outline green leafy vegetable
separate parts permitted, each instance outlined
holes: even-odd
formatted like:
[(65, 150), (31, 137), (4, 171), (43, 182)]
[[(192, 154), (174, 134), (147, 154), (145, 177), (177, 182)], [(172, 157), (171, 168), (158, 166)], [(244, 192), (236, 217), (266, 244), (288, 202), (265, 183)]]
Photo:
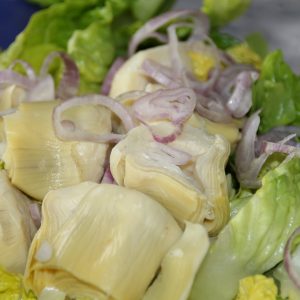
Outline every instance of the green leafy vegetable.
[(209, 16), (213, 26), (220, 27), (218, 26), (223, 26), (244, 13), (250, 5), (251, 1), (252, 0), (204, 0), (203, 7), (203, 12)]
[[(134, 32), (142, 25), (144, 21), (165, 8), (166, 3), (171, 4), (174, 0), (169, 0), (165, 1), (161, 0), (150, 1), (138, 0), (66, 0), (62, 1), (54, 0), (31, 0), (44, 5), (52, 5), (34, 14), (31, 18), (26, 28), (17, 38), (7, 50), (0, 54), (0, 68), (7, 68), (15, 59), (22, 59), (27, 61), (32, 64), (35, 70), (38, 72), (43, 61), (48, 54), (53, 51), (66, 51), (76, 62), (81, 74), (81, 92), (85, 93), (99, 91), (100, 85), (110, 65), (116, 56), (125, 54), (128, 45), (128, 41)], [(59, 74), (53, 74), (56, 78)], [(57, 73), (60, 69), (56, 68)]]
[(34, 3), (44, 7), (49, 6), (56, 3), (63, 2), (63, 0), (28, 0), (28, 2)]
[(235, 37), (230, 34), (222, 32), (215, 28), (213, 28), (210, 33), (210, 36), (215, 43), (217, 47), (223, 50), (225, 50), (233, 46), (240, 44), (242, 42), (237, 38)]
[(272, 128), (280, 125), (299, 124), (300, 118), (300, 78), (294, 74), (289, 65), (285, 62), (281, 51), (277, 50), (269, 54), (264, 60), (260, 77), (255, 84), (252, 90), (253, 94), (253, 105), (252, 110), (255, 111), (261, 108), (261, 117), (260, 132), (265, 132)]
[(211, 247), (206, 257), (197, 274), (189, 300), (203, 299), (210, 300), (229, 300), (233, 299), (237, 291), (239, 280), (250, 275), (263, 273), (278, 264), (283, 258), (283, 249), (288, 238), (295, 228), (300, 225), (300, 158), (295, 158), (287, 162), (282, 163), (280, 166), (266, 174), (262, 180), (262, 186), (231, 220), (220, 233), (217, 240)]

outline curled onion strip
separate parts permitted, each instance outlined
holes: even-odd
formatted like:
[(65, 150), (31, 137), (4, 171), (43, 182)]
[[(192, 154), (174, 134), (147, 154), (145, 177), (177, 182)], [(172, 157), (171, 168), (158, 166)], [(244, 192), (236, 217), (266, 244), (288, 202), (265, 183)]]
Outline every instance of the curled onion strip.
[(29, 211), (32, 219), (36, 227), (39, 228), (41, 224), (41, 208), (39, 204), (35, 202), (33, 202), (29, 204)]
[(54, 130), (58, 138), (65, 140), (73, 140), (95, 142), (100, 143), (113, 142), (117, 142), (121, 140), (125, 135), (116, 134), (110, 133), (112, 134), (99, 135), (90, 133), (84, 130), (77, 128), (75, 124), (70, 121), (66, 120), (62, 120), (62, 116), (63, 112), (73, 107), (85, 105), (100, 105), (105, 107), (109, 109), (113, 112), (120, 118), (124, 125), (124, 129), (128, 131), (134, 127), (133, 119), (123, 105), (119, 103), (113, 99), (107, 96), (99, 95), (90, 95), (86, 96), (72, 98), (67, 101), (63, 102), (54, 108), (53, 115), (52, 115)]
[(256, 135), (260, 122), (259, 111), (249, 117), (244, 126), (242, 130), (242, 138), (237, 147), (236, 152), (235, 161), (238, 180), (243, 187), (254, 188), (258, 188), (260, 185), (260, 180), (257, 178), (262, 167), (269, 155), (268, 153), (263, 153), (258, 157), (255, 156), (255, 145)]
[(14, 67), (19, 64), (22, 66), (25, 71), (27, 76), (29, 80), (35, 81), (36, 79), (36, 74), (31, 65), (24, 61), (19, 59), (12, 62), (12, 64), (7, 68), (13, 70)]
[(198, 114), (212, 121), (222, 123), (227, 123), (232, 122), (232, 119), (230, 114), (229, 114), (224, 106), (222, 101), (217, 93), (212, 92), (205, 96), (201, 94), (197, 94), (197, 99), (196, 110)]
[(76, 95), (78, 90), (79, 84), (79, 71), (74, 61), (66, 54), (62, 52), (51, 52), (48, 56), (44, 61), (40, 73), (41, 78), (46, 77), (49, 72), (50, 63), (51, 64), (55, 58), (60, 58), (64, 64), (64, 71), (58, 87), (57, 88), (57, 95), (61, 100), (67, 99)]
[(287, 143), (287, 142), (295, 137), (295, 135), (290, 135), (283, 140), (279, 142), (276, 143), (267, 141), (263, 141), (261, 147), (261, 151), (267, 153), (267, 154), (271, 154), (277, 152), (277, 153), (294, 154), (300, 154), (300, 148), (295, 146), (285, 144)]
[(174, 89), (159, 90), (150, 94), (146, 95), (135, 102), (132, 107), (135, 115), (142, 122), (162, 120), (163, 119), (167, 119), (171, 121), (175, 124), (180, 124), (187, 120), (192, 114), (195, 108), (196, 102), (196, 98), (195, 94), (192, 89), (184, 88), (178, 88)]
[[(202, 19), (201, 24), (206, 24), (204, 25), (205, 31), (208, 26), (208, 18), (204, 14), (199, 11), (191, 10), (179, 10), (177, 11), (170, 11), (165, 13), (150, 20), (143, 25), (133, 36), (129, 44), (128, 55), (130, 56), (134, 54), (138, 48), (139, 44), (150, 37), (157, 37), (157, 34), (154, 34), (159, 28), (167, 24), (171, 21), (177, 19), (185, 19), (191, 17)], [(197, 21), (197, 26), (199, 23)], [(158, 35), (161, 37), (163, 36)]]
[(1, 71), (0, 72), (0, 85), (3, 84), (14, 84), (28, 90), (32, 88), (34, 86), (35, 82), (24, 76), (20, 74), (9, 69)]
[(158, 83), (166, 87), (171, 88), (177, 88), (181, 86), (182, 84), (179, 79), (174, 78), (172, 71), (172, 69), (162, 65), (150, 59), (146, 59), (142, 64), (142, 68), (146, 75), (157, 82)]
[(111, 66), (104, 80), (102, 85), (101, 92), (104, 95), (108, 95), (110, 91), (113, 78), (116, 73), (121, 67), (124, 64), (125, 60), (125, 59), (121, 57), (117, 57)]
[(295, 285), (299, 290), (300, 288), (300, 274), (297, 272), (293, 262), (292, 256), (291, 254), (293, 243), (295, 240), (295, 239), (299, 237), (300, 233), (300, 227), (299, 227), (295, 229), (295, 230), (289, 238), (286, 244), (284, 251), (284, 263), (285, 271), (286, 269), (288, 275), (291, 280)]
[(253, 83), (258, 77), (258, 73), (256, 72), (243, 71), (236, 77), (234, 90), (227, 103), (227, 107), (234, 117), (239, 118), (243, 117), (247, 114), (250, 109), (252, 105), (252, 95), (251, 88)]

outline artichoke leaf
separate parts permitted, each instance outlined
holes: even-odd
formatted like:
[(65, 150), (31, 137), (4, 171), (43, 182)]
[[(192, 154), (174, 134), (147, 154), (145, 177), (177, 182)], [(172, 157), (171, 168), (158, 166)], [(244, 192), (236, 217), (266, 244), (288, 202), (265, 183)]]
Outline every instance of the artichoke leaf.
[[(7, 170), (12, 183), (25, 193), (38, 200), (42, 200), (48, 191), (54, 189), (71, 185), (87, 180), (94, 181), (98, 181), (101, 177), (103, 173), (103, 165), (105, 158), (108, 145), (74, 141), (70, 142), (65, 142), (60, 140), (55, 136), (52, 124), (52, 111), (58, 101), (50, 101), (48, 102), (41, 102), (21, 103), (16, 113), (4, 117), (4, 124), (6, 139), (6, 146), (3, 158)], [(110, 113), (107, 109), (102, 107), (85, 106), (78, 108), (73, 108), (65, 112), (65, 118), (73, 122), (78, 126), (91, 131), (101, 133), (106, 133), (111, 131)]]
[(195, 276), (198, 269), (207, 252), (209, 245), (209, 241), (206, 229), (202, 225), (185, 222), (185, 230), (180, 238), (170, 249), (164, 258), (161, 265), (161, 270), (158, 276), (148, 290), (142, 300), (183, 300), (187, 299)]
[[(227, 222), (229, 215), (228, 193), (224, 168), (230, 151), (230, 147), (227, 141), (219, 136), (209, 135), (205, 130), (185, 125), (183, 131), (175, 140), (167, 145), (187, 153), (193, 158), (186, 165), (178, 166), (171, 161), (154, 139), (148, 128), (144, 126), (139, 126), (129, 132), (126, 138), (113, 148), (110, 158), (110, 165), (112, 174), (118, 184), (138, 190), (151, 196), (169, 210), (177, 220), (181, 222), (188, 221), (202, 223), (209, 228), (210, 234), (216, 234)], [(206, 178), (205, 172), (209, 172), (209, 176)]]
[[(44, 199), (42, 208), (43, 216), (42, 224), (31, 245), (25, 276), (25, 285), (39, 295), (47, 287), (51, 286), (65, 293), (71, 297), (87, 297), (103, 299), (140, 300), (154, 277), (167, 250), (182, 236), (182, 231), (172, 216), (160, 205), (149, 197), (137, 191), (114, 185), (86, 182), (71, 187), (50, 191)], [(62, 202), (64, 207), (59, 207)]]
[(14, 187), (10, 183), (5, 171), (1, 169), (0, 174), (0, 247), (1, 251), (0, 260), (0, 265), (11, 272), (23, 273), (25, 266), (30, 245), (36, 230), (34, 223), (31, 216), (29, 207), (31, 202), (27, 197)]

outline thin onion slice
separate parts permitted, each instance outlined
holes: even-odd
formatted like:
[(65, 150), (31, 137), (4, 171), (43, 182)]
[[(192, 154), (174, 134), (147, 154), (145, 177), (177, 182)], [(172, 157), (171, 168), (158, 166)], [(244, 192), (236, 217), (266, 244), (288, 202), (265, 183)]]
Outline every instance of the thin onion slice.
[(284, 263), (285, 271), (286, 269), (288, 275), (291, 280), (299, 290), (300, 288), (300, 274), (297, 272), (295, 267), (293, 261), (291, 253), (293, 245), (293, 243), (300, 235), (300, 227), (299, 227), (297, 228), (296, 228), (292, 235), (289, 238), (286, 244), (284, 251)]
[(174, 75), (172, 69), (168, 67), (162, 65), (150, 59), (146, 59), (142, 64), (142, 68), (146, 75), (152, 79), (153, 80), (167, 88), (179, 88), (181, 85), (182, 87), (182, 83), (178, 78), (174, 78)]
[(200, 19), (202, 19), (196, 22), (195, 21), (196, 25), (203, 24), (203, 30), (208, 32), (208, 24), (209, 24), (207, 16), (201, 12), (196, 10), (179, 10), (175, 11), (170, 11), (152, 19), (145, 23), (133, 36), (129, 44), (128, 55), (131, 56), (135, 53), (140, 43), (149, 38), (150, 37), (155, 37), (161, 40), (165, 40), (165, 38), (162, 34), (157, 35), (156, 31), (163, 26), (169, 23), (170, 21), (178, 19), (183, 20), (181, 19), (186, 19), (190, 17)]
[(227, 103), (227, 107), (234, 117), (238, 118), (242, 118), (247, 114), (250, 109), (252, 105), (252, 95), (251, 88), (253, 83), (258, 77), (258, 73), (256, 72), (243, 71), (236, 77), (234, 90)]
[(36, 74), (31, 65), (26, 62), (22, 60), (16, 59), (18, 60), (13, 61), (11, 65), (8, 68), (8, 69), (13, 70), (16, 65), (21, 65), (23, 69), (24, 69), (29, 80), (35, 81), (37, 79)]
[(99, 95), (90, 95), (86, 96), (72, 98), (67, 101), (63, 102), (54, 108), (52, 117), (54, 130), (58, 138), (65, 140), (69, 140), (86, 141), (98, 143), (117, 142), (121, 140), (125, 135), (110, 133), (112, 134), (99, 135), (88, 132), (75, 127), (77, 125), (68, 120), (62, 120), (62, 116), (63, 112), (73, 107), (85, 105), (100, 105), (105, 107), (109, 109), (113, 112), (120, 118), (123, 123), (125, 130), (128, 131), (134, 127), (134, 123), (132, 117), (126, 109), (122, 104), (107, 96)]
[(5, 84), (3, 85), (11, 84), (9, 85), (14, 84), (28, 90), (32, 88), (34, 86), (35, 82), (28, 78), (12, 70), (8, 69), (6, 70), (0, 71), (0, 85)]
[(255, 155), (255, 144), (257, 131), (260, 123), (259, 111), (250, 116), (246, 122), (242, 130), (242, 138), (237, 147), (236, 151), (235, 162), (238, 180), (243, 187), (254, 188), (258, 188), (260, 185), (260, 180), (257, 178), (262, 167), (265, 162), (269, 156), (266, 152), (257, 157)]
[(132, 107), (136, 118), (143, 122), (154, 121), (166, 119), (171, 121), (175, 124), (181, 124), (189, 118), (192, 114), (195, 108), (196, 102), (196, 98), (195, 94), (192, 89), (184, 88), (177, 88), (175, 89), (171, 89), (159, 90), (150, 94), (145, 95), (136, 101), (135, 102)]
[(41, 68), (40, 75), (41, 78), (46, 77), (49, 72), (49, 68), (51, 64), (55, 58), (60, 58), (64, 65), (64, 71), (58, 87), (57, 88), (57, 95), (61, 100), (67, 99), (76, 95), (79, 87), (79, 71), (75, 63), (66, 53), (56, 51), (49, 54), (47, 58), (45, 59)]
[(269, 154), (269, 155), (275, 153), (294, 154), (300, 155), (300, 147), (293, 146), (291, 145), (287, 145), (286, 142), (287, 142), (295, 137), (295, 135), (290, 135), (283, 140), (279, 142), (276, 143), (267, 141), (263, 141), (261, 145), (261, 152), (263, 152)]
[(104, 80), (102, 85), (101, 92), (104, 95), (109, 95), (113, 78), (116, 73), (121, 67), (124, 64), (125, 60), (125, 59), (121, 57), (117, 57), (111, 66)]

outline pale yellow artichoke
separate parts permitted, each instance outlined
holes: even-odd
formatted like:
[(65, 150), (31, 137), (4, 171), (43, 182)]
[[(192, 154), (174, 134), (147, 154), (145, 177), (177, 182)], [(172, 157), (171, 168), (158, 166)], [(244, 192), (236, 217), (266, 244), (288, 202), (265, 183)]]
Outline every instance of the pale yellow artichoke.
[[(171, 215), (159, 204), (147, 196), (137, 191), (114, 185), (86, 182), (78, 185), (49, 192), (43, 202), (42, 210), (43, 214), (43, 219), (41, 227), (35, 237), (31, 246), (24, 279), (26, 287), (32, 289), (38, 297), (50, 288), (60, 291), (71, 297), (90, 297), (94, 299), (134, 300), (153, 299), (151, 289), (161, 298), (155, 299), (174, 300), (187, 299), (188, 294), (196, 272), (208, 247), (208, 237), (205, 229), (200, 224), (187, 224), (183, 232)], [(182, 283), (176, 287), (172, 298), (169, 282), (175, 282), (177, 278)], [(165, 299), (160, 295), (171, 295)]]
[[(21, 190), (35, 199), (42, 200), (46, 193), (50, 190), (79, 183), (88, 180), (97, 182), (101, 178), (108, 145), (89, 142), (67, 142), (59, 140), (54, 133), (52, 121), (52, 113), (53, 109), (58, 103), (56, 100), (49, 102), (41, 102), (21, 103), (16, 113), (4, 117), (4, 122), (6, 145), (5, 151), (3, 157), (6, 169), (13, 184)], [(63, 114), (66, 119), (71, 121), (79, 127), (98, 134), (111, 132), (111, 114), (106, 108), (98, 106), (83, 106), (70, 109)]]
[[(110, 158), (110, 165), (113, 176), (118, 184), (124, 186), (135, 189), (151, 196), (169, 210), (175, 218), (181, 222), (188, 221), (204, 224), (212, 236), (217, 233), (228, 222), (229, 214), (228, 192), (225, 171), (225, 167), (230, 151), (230, 145), (225, 139), (218, 135), (210, 135), (206, 130), (185, 124), (183, 131), (175, 140), (167, 145), (187, 154), (191, 157), (190, 161), (180, 166), (173, 162), (173, 158), (166, 152), (163, 145), (155, 141), (151, 132), (146, 126), (141, 125), (130, 131), (126, 138), (117, 144), (112, 150)], [(162, 132), (165, 123), (161, 122)]]
[(29, 248), (34, 235), (37, 230), (31, 217), (30, 210), (31, 201), (27, 197), (14, 187), (13, 187), (9, 181), (5, 171), (1, 169), (0, 174), (0, 265), (11, 272), (23, 273), (25, 268), (26, 261)]

